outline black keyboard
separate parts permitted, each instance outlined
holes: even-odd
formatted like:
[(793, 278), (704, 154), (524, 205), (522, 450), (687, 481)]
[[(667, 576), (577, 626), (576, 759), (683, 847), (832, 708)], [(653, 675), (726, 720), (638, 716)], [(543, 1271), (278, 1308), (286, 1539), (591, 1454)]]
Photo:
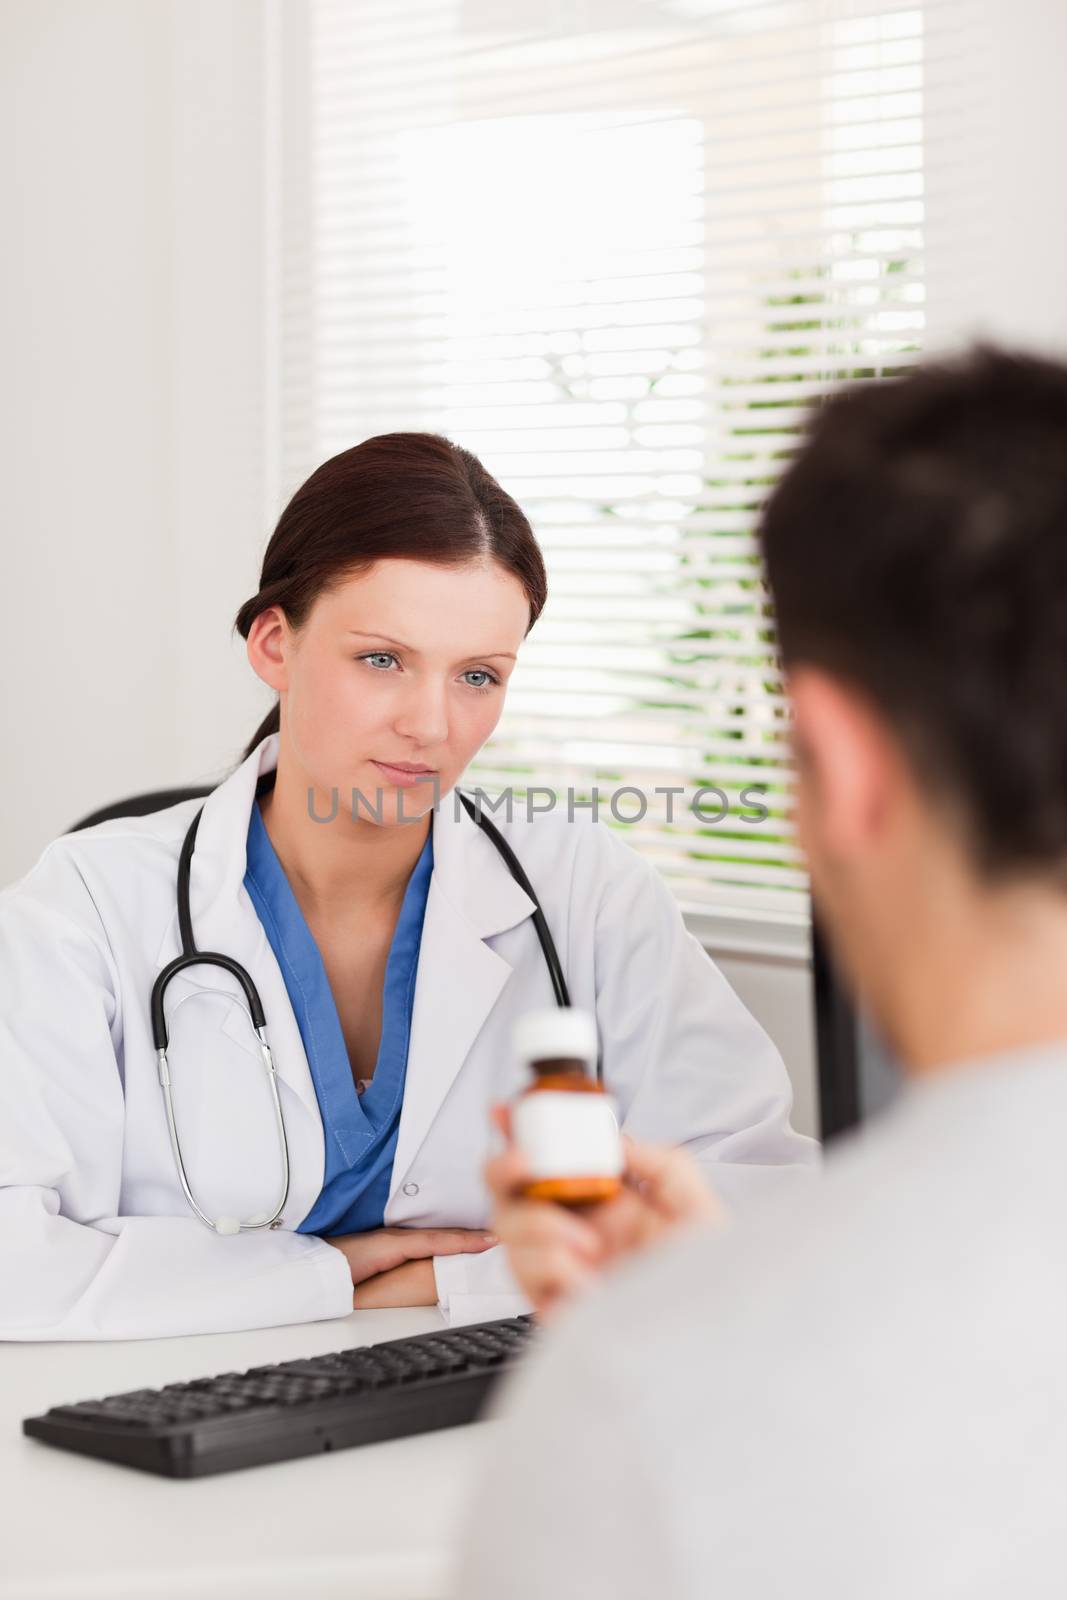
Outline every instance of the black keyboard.
[(479, 1416), (490, 1389), (529, 1344), (535, 1326), (530, 1315), (459, 1327), (272, 1365), (55, 1407), (22, 1423), (24, 1433), (60, 1447), (172, 1477), (195, 1477), (467, 1423)]

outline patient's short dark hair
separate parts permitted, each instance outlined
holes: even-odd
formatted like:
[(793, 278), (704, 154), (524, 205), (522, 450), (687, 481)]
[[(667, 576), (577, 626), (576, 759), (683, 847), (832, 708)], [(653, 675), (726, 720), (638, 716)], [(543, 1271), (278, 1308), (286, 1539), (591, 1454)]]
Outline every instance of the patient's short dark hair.
[(922, 366), (903, 378), (843, 389), (816, 412), (805, 448), (785, 474), (765, 507), (760, 534), (784, 666), (818, 665), (864, 693), (894, 727), (919, 779), (959, 816), (974, 863), (987, 876), (1034, 872), (1067, 876), (1067, 364), (981, 345), (964, 356)]

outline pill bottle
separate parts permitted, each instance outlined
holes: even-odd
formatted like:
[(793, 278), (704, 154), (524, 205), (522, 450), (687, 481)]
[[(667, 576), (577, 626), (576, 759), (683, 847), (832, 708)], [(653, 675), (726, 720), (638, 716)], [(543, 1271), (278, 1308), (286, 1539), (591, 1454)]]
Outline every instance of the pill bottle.
[(525, 1013), (515, 1024), (512, 1043), (516, 1056), (532, 1073), (532, 1080), (511, 1105), (512, 1139), (528, 1158), (532, 1176), (524, 1191), (527, 1196), (577, 1206), (608, 1200), (618, 1194), (624, 1163), (621, 1141), (612, 1101), (594, 1075), (598, 1052), (595, 1017), (579, 1007), (557, 1007)]

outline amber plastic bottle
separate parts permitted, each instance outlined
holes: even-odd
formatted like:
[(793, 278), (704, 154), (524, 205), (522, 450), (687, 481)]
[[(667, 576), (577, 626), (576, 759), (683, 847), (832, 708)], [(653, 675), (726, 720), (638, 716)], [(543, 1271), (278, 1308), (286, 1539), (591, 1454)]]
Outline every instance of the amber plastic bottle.
[(516, 1055), (532, 1072), (533, 1080), (511, 1105), (512, 1136), (529, 1160), (533, 1177), (524, 1190), (527, 1197), (552, 1200), (568, 1206), (580, 1206), (610, 1199), (619, 1191), (624, 1162), (619, 1131), (612, 1102), (594, 1076), (598, 1050), (595, 1017), (580, 1008), (557, 1008), (527, 1013), (516, 1024), (513, 1039)]

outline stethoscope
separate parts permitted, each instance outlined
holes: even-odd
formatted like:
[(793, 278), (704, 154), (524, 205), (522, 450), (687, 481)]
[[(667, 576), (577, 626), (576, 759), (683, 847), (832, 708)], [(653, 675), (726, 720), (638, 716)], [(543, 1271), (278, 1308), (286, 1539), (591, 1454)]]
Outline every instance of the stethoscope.
[[(190, 906), (191, 863), (199, 823), (203, 810), (201, 806), (188, 829), (180, 851), (177, 880), (177, 903), (182, 952), (164, 967), (156, 978), (151, 995), (152, 1032), (172, 1151), (184, 1195), (195, 1215), (214, 1232), (225, 1235), (279, 1226), (290, 1185), (289, 1149), (262, 1003), (252, 977), (238, 961), (224, 954), (197, 950), (193, 935)], [(169, 1040), (163, 1000), (168, 983), (178, 972), (196, 964), (217, 966), (231, 973), (244, 991), (268, 1080), (281, 1151), (282, 1177), (280, 1197), (272, 1213), (241, 1220), (227, 1215), (214, 1220), (198, 1204), (189, 1181), (175, 1119), (167, 1050)], [(515, 880), (533, 902), (532, 918), (558, 1006), (569, 1007), (571, 1002), (556, 948), (536, 894), (517, 857), (503, 836), (467, 795), (456, 791), (466, 810), (492, 842)], [(260, 776), (256, 789), (257, 800), (274, 785), (276, 768)]]

